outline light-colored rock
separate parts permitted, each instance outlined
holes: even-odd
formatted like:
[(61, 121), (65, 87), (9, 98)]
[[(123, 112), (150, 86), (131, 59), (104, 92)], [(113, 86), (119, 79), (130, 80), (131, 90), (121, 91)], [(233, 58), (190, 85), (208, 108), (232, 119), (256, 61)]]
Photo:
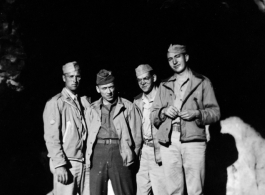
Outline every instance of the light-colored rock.
[(221, 122), (221, 133), (227, 133), (233, 136), (235, 140), (236, 145), (238, 152), (238, 158), (236, 162), (232, 165), (227, 168), (228, 179), (227, 180), (227, 188), (226, 195), (265, 195), (265, 140), (261, 137), (259, 133), (255, 131), (252, 127), (245, 123), (238, 117), (231, 117), (222, 121)]

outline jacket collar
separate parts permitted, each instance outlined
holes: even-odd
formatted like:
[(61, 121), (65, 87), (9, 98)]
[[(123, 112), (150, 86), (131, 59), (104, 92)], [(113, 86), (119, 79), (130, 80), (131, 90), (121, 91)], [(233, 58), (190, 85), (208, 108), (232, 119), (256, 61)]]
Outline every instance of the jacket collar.
[[(143, 107), (143, 100), (146, 98), (147, 99), (144, 93), (141, 93), (134, 98), (135, 99), (134, 102), (138, 107), (141, 111), (142, 113)], [(156, 94), (158, 90), (158, 87), (153, 86), (156, 87), (154, 89), (156, 90)], [(153, 101), (154, 101), (156, 95), (150, 100)]]
[(184, 105), (188, 98), (196, 89), (199, 85), (203, 82), (204, 78), (203, 76), (194, 72), (190, 71), (190, 82), (189, 82), (186, 90), (184, 96), (182, 106)]
[(66, 88), (63, 88), (62, 92), (61, 93), (63, 98), (63, 102), (64, 101), (74, 107), (79, 110), (78, 106), (76, 104), (69, 93)]
[(143, 105), (142, 96), (143, 98), (143, 93), (141, 93), (137, 95), (134, 99), (134, 103), (140, 110), (142, 112)]
[[(173, 91), (174, 91), (174, 82), (175, 82), (177, 78), (176, 74), (174, 74), (174, 75), (170, 77), (166, 80), (165, 81), (163, 85)], [(189, 80), (191, 80), (192, 74), (192, 72), (188, 67), (187, 71), (188, 69)]]
[[(121, 98), (119, 97), (117, 97), (117, 102), (113, 116), (113, 119), (119, 114), (122, 108), (125, 108), (124, 103), (123, 103)], [(101, 107), (103, 102), (103, 98), (101, 96), (101, 98), (93, 103), (92, 108), (93, 109), (97, 112), (97, 113), (101, 118)]]
[[(186, 90), (184, 95), (183, 102), (182, 106), (183, 106), (185, 102), (186, 102), (188, 98), (197, 87), (202, 83), (205, 78), (205, 77), (195, 72), (190, 69), (189, 70), (189, 79), (190, 79)], [(164, 81), (163, 85), (167, 88), (173, 91), (174, 93), (174, 82), (176, 81), (176, 77), (177, 76), (173, 75), (168, 80)]]
[(157, 91), (157, 87), (155, 86), (154, 86), (151, 92), (154, 93), (152, 99), (149, 100), (145, 94), (143, 92), (142, 97), (142, 101), (146, 100), (147, 101), (154, 101)]
[(64, 91), (70, 96), (72, 100), (74, 100), (78, 98), (78, 95), (77, 94), (73, 94), (69, 89), (65, 88), (64, 87)]

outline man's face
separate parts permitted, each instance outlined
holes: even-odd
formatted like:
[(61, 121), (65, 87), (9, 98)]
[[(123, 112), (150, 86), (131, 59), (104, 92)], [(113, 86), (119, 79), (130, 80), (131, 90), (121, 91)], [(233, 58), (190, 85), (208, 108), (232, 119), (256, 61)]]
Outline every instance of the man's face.
[(103, 99), (104, 100), (110, 103), (114, 102), (115, 100), (115, 94), (116, 96), (115, 92), (116, 92), (114, 83), (113, 82), (108, 84), (102, 85), (100, 85), (96, 86), (97, 92), (100, 93)]
[(63, 80), (65, 83), (65, 87), (71, 91), (74, 92), (78, 89), (80, 83), (81, 77), (80, 71), (78, 69), (77, 71), (73, 71), (69, 73), (64, 74), (63, 76)]
[(167, 56), (169, 64), (172, 69), (175, 73), (179, 73), (183, 72), (186, 68), (186, 62), (187, 62), (189, 58), (188, 54), (180, 54), (172, 53), (168, 53)]
[(155, 84), (156, 79), (156, 75), (150, 75), (150, 73), (148, 72), (146, 73), (145, 73), (137, 77), (137, 81), (139, 86), (144, 93), (150, 93), (153, 88)]

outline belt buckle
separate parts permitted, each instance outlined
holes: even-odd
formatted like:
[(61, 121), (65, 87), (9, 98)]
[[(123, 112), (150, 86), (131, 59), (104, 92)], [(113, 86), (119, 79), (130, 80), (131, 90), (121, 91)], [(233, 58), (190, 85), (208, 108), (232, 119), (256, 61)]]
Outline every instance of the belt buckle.
[(109, 139), (109, 143), (110, 145), (112, 141), (111, 140), (113, 139)]
[(149, 140), (144, 140), (144, 144), (150, 147), (152, 147), (151, 144), (152, 146), (152, 142), (148, 141)]

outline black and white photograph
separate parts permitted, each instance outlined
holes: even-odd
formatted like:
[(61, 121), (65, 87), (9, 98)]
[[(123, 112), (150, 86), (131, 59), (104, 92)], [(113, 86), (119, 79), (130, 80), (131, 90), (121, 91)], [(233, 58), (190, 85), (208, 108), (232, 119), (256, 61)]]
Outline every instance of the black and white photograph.
[(265, 126), (263, 122), (265, 115), (265, 100), (260, 99), (265, 93), (265, 0), (89, 0), (72, 1), (68, 0), (0, 0), (0, 122), (2, 135), (0, 136), (2, 177), (0, 193), (6, 195), (265, 195)]

